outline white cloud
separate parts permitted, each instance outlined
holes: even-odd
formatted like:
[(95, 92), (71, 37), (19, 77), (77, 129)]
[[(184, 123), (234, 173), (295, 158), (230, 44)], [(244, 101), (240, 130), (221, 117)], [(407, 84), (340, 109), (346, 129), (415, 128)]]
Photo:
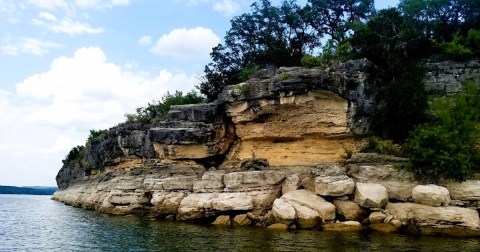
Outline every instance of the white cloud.
[(39, 18), (45, 19), (51, 21), (57, 21), (57, 19), (53, 14), (46, 12), (42, 12), (38, 14)]
[(198, 27), (197, 28), (189, 29), (184, 28), (172, 30), (171, 32), (162, 36), (157, 40), (156, 44), (150, 51), (159, 55), (182, 59), (207, 58), (212, 48), (217, 45), (220, 41), (219, 37), (210, 29)]
[(45, 105), (38, 107), (25, 118), (31, 123), (39, 123), (53, 126), (66, 127), (72, 124), (84, 129), (91, 127), (110, 126), (123, 119), (123, 114), (145, 104), (152, 99), (159, 98), (168, 90), (178, 89), (184, 91), (191, 89), (196, 80), (195, 76), (188, 76), (184, 74), (173, 74), (163, 69), (157, 76), (150, 78), (142, 74), (137, 74), (130, 72), (115, 64), (107, 62), (105, 53), (99, 48), (94, 47), (90, 48), (82, 48), (76, 51), (73, 57), (60, 57), (54, 60), (49, 71), (31, 76), (16, 86), (17, 95), (23, 99), (33, 100)]
[[(61, 160), (73, 146), (84, 144), (90, 129), (103, 129), (111, 127), (124, 120), (124, 114), (134, 112), (136, 107), (143, 106), (152, 100), (161, 98), (168, 90), (188, 91), (192, 89), (198, 77), (162, 70), (153, 76), (142, 72), (135, 72), (110, 62), (102, 49), (95, 47), (79, 48), (72, 56), (55, 58), (47, 71), (33, 75), (18, 83), (14, 92), (0, 91), (0, 114), (9, 120), (0, 120), (0, 151), (0, 179), (0, 184), (7, 182), (19, 185), (52, 185), (56, 174), (61, 166)], [(23, 177), (19, 174), (30, 174)], [(15, 172), (10, 171), (15, 166)]]
[(229, 0), (222, 0), (220, 1), (216, 1), (213, 6), (213, 9), (218, 12), (223, 14), (226, 16), (232, 16), (237, 13), (240, 9), (240, 6), (235, 1)]
[(152, 39), (151, 36), (144, 36), (140, 38), (137, 42), (140, 46), (146, 46), (151, 44), (152, 43)]
[(63, 8), (67, 8), (68, 6), (67, 2), (64, 0), (29, 0), (29, 3), (35, 6), (40, 8), (54, 10), (52, 9)]
[(104, 29), (101, 27), (93, 27), (89, 24), (76, 21), (71, 18), (67, 17), (60, 20), (56, 20), (46, 18), (43, 14), (42, 18), (47, 20), (33, 19), (33, 23), (38, 26), (45, 27), (55, 33), (63, 33), (67, 34), (71, 36), (82, 34), (96, 34), (103, 33)]
[(180, 0), (178, 1), (183, 2), (188, 6), (196, 6), (200, 4), (207, 4), (211, 5), (213, 10), (222, 14), (226, 16), (232, 16), (238, 13), (241, 9), (241, 7), (245, 5), (248, 1), (242, 0)]
[(75, 4), (80, 8), (85, 9), (89, 9), (93, 8), (98, 9), (106, 8), (110, 8), (114, 6), (125, 6), (130, 4), (130, 0), (112, 0), (108, 1), (102, 0), (74, 0)]
[(41, 39), (27, 38), (24, 38), (5, 44), (0, 47), (0, 51), (6, 54), (12, 55), (27, 54), (31, 54), (41, 56), (49, 52), (50, 49), (56, 48), (61, 46), (61, 45), (53, 42), (40, 40)]

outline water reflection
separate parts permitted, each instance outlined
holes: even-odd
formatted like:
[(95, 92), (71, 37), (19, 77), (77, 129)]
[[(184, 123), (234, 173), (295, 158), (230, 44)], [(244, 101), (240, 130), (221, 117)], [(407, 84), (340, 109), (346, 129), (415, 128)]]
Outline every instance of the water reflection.
[(250, 227), (226, 228), (175, 222), (151, 220), (132, 216), (124, 217), (112, 216), (66, 206), (43, 196), (10, 196), (0, 195), (0, 251), (162, 251), (335, 251), (339, 252), (364, 251), (477, 251), (480, 246), (480, 239), (470, 238), (453, 238), (429, 236), (412, 236), (366, 232), (356, 233), (344, 233), (309, 231), (282, 232)]

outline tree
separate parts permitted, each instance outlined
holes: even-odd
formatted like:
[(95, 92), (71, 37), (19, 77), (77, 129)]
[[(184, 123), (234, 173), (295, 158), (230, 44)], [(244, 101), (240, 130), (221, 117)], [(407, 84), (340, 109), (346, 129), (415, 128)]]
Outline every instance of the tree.
[(436, 99), (431, 105), (435, 120), (431, 123), (422, 125), (414, 131), (407, 144), (407, 150), (410, 161), (410, 167), (416, 176), (429, 182), (435, 182), (441, 179), (454, 179), (460, 181), (467, 179), (471, 172), (480, 170), (480, 150), (479, 146), (480, 134), (479, 122), (480, 118), (480, 94), (477, 85), (473, 84), (467, 84), (461, 94), (452, 97)]
[(465, 35), (472, 28), (480, 28), (480, 1), (476, 0), (401, 0), (399, 7), (406, 16), (416, 21), (420, 25), (421, 29), (426, 37), (435, 39), (440, 42), (447, 42), (451, 40), (453, 36), (458, 34)]
[(396, 142), (403, 142), (417, 124), (424, 122), (427, 105), (427, 99), (424, 88), (424, 72), (419, 64), (419, 59), (427, 55), (429, 50), (428, 40), (422, 37), (421, 33), (409, 19), (403, 16), (397, 9), (382, 10), (377, 13), (365, 24), (356, 27), (354, 34), (350, 40), (353, 52), (360, 58), (366, 57), (380, 67), (383, 84), (379, 89), (376, 99), (377, 105), (373, 118), (372, 127), (374, 133), (386, 138), (392, 139)]
[(242, 69), (249, 68), (270, 66), (295, 66), (300, 64), (305, 52), (319, 46), (319, 38), (315, 36), (309, 22), (311, 13), (309, 7), (301, 7), (293, 0), (286, 0), (278, 7), (273, 5), (267, 0), (261, 0), (251, 4), (252, 12), (243, 14), (231, 20), (231, 27), (225, 37), (224, 45), (220, 44), (211, 51), (212, 62), (205, 67), (204, 79), (197, 88), (211, 101), (215, 99), (225, 86), (239, 83)]
[(353, 28), (355, 23), (359, 21), (365, 21), (374, 11), (374, 0), (309, 0), (312, 13), (312, 25), (317, 32), (319, 36), (329, 35), (334, 43), (338, 44), (346, 39)]

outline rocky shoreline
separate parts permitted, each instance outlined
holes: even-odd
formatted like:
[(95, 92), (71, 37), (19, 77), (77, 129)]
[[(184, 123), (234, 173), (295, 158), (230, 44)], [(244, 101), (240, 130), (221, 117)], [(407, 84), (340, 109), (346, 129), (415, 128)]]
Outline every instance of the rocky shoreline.
[[(227, 87), (216, 102), (208, 104), (173, 106), (166, 121), (156, 125), (124, 124), (109, 129), (101, 138), (93, 140), (85, 149), (84, 160), (66, 163), (56, 176), (59, 189), (52, 199), (77, 207), (118, 215), (137, 214), (155, 218), (229, 225), (254, 226), (281, 229), (318, 229), (334, 231), (352, 231), (370, 229), (385, 232), (406, 232), (460, 236), (480, 236), (480, 180), (470, 180), (462, 183), (446, 182), (436, 185), (425, 185), (414, 179), (413, 175), (399, 168), (407, 161), (401, 158), (368, 153), (357, 153), (364, 141), (361, 136), (367, 132), (377, 85), (382, 81), (373, 74), (376, 67), (366, 60), (355, 60), (324, 69), (281, 68), (275, 71), (263, 71), (247, 82)], [(426, 88), (450, 90), (448, 80), (480, 79), (479, 62), (464, 64), (457, 64), (452, 67), (470, 66), (459, 69), (446, 68), (446, 63), (431, 63)], [(349, 153), (354, 154), (345, 160)]]

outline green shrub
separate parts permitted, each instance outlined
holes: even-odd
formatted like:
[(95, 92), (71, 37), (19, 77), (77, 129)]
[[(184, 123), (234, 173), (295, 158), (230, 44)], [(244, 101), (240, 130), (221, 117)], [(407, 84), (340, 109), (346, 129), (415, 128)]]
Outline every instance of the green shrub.
[(107, 131), (108, 130), (96, 130), (92, 129), (94, 130), (90, 130), (90, 133), (87, 139), (87, 145), (93, 141), (95, 139), (103, 138), (105, 135)]
[(432, 41), (434, 45), (438, 48), (440, 52), (445, 54), (450, 58), (456, 60), (463, 60), (471, 58), (475, 56), (480, 56), (480, 30), (470, 29), (466, 36), (457, 35), (453, 37), (452, 41), (439, 44), (434, 41)]
[(311, 68), (315, 67), (322, 66), (324, 65), (324, 61), (321, 56), (318, 56), (306, 55), (302, 57), (301, 61), (301, 65), (304, 67)]
[(132, 114), (125, 114), (127, 122), (152, 123), (156, 123), (165, 119), (172, 105), (196, 104), (199, 103), (204, 102), (204, 98), (194, 91), (189, 92), (185, 96), (181, 91), (176, 91), (173, 95), (168, 92), (160, 101), (155, 101), (152, 103), (148, 103), (147, 107), (141, 107), (136, 109), (136, 113)]
[(260, 67), (256, 65), (249, 65), (251, 66), (244, 67), (239, 73), (239, 80), (243, 82), (248, 80), (252, 78), (256, 74), (260, 71)]
[(73, 148), (72, 148), (65, 158), (62, 161), (63, 164), (67, 164), (75, 161), (76, 162), (80, 165), (84, 155), (84, 146), (77, 146)]
[(415, 174), (419, 178), (431, 182), (435, 182), (441, 179), (453, 179), (458, 181), (462, 181), (468, 178), (472, 171), (480, 169), (480, 152), (478, 144), (480, 137), (480, 131), (478, 123), (480, 116), (480, 95), (477, 86), (473, 84), (467, 84), (461, 94), (451, 97), (438, 99), (431, 103), (431, 109), (434, 113), (435, 121), (431, 123), (419, 126), (413, 133), (407, 143), (407, 150), (410, 161), (409, 167)]
[(371, 152), (380, 154), (385, 155), (401, 156), (404, 154), (403, 153), (400, 146), (395, 144), (394, 144), (392, 140), (384, 140), (379, 138), (375, 136), (373, 136), (368, 139), (368, 141), (367, 145), (363, 148), (362, 148), (361, 152)]

